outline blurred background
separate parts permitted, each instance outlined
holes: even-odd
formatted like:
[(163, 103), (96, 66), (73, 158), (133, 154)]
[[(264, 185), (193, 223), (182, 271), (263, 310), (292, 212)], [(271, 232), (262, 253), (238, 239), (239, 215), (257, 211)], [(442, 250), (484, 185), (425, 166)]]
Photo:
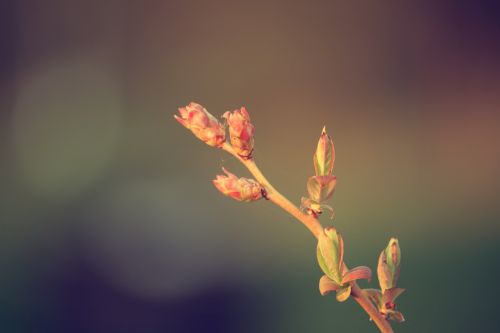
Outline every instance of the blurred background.
[(267, 201), (243, 204), (220, 195), (210, 182), (223, 166), (243, 177), (249, 173), (227, 154), (204, 145), (171, 117), (180, 107), (197, 100), (216, 116), (245, 104), (256, 127), (256, 161), (273, 184), (296, 204), (306, 192), (305, 181), (313, 173), (312, 155), (323, 125), (335, 139), (337, 190), (331, 202), (337, 213), (335, 224), (345, 238), (347, 264), (376, 266), (377, 257), (392, 235), (399, 238), (403, 253), (400, 286), (408, 289), (398, 301), (407, 323), (394, 325), (396, 332), (500, 332), (498, 316), (500, 236), (500, 9), (497, 1), (351, 1), (281, 1), (253, 2), (3, 0), (0, 9), (0, 332), (375, 332), (375, 327), (352, 300), (340, 305), (333, 296), (321, 298), (317, 286), (321, 273), (315, 259), (315, 240), (301, 224)]

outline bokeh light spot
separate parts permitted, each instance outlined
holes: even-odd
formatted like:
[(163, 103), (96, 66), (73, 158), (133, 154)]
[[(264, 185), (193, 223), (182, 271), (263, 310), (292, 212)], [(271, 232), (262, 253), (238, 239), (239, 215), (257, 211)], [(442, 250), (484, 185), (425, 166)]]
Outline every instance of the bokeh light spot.
[(23, 181), (38, 194), (55, 198), (69, 197), (78, 193), (105, 171), (113, 157), (118, 140), (122, 123), (121, 111), (122, 107), (119, 87), (107, 67), (87, 61), (73, 61), (45, 67), (27, 75), (20, 82), (17, 93), (17, 101), (13, 117), (12, 132), (19, 168)]

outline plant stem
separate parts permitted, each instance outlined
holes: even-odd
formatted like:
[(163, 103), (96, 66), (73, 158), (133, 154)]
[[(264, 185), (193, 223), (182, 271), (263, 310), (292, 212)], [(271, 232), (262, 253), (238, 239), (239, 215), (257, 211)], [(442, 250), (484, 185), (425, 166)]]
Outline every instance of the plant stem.
[[(289, 213), (306, 226), (317, 239), (323, 231), (323, 228), (318, 219), (310, 215), (305, 214), (272, 186), (259, 169), (252, 158), (248, 159), (243, 159), (236, 153), (231, 145), (225, 142), (222, 148), (223, 149), (238, 159), (250, 172), (266, 191), (266, 197), (271, 201)], [(351, 286), (351, 295), (355, 300), (365, 311), (374, 322), (382, 333), (394, 333), (389, 323), (379, 312), (355, 281)]]
[(393, 330), (389, 322), (381, 315), (376, 307), (372, 303), (365, 294), (362, 289), (358, 286), (356, 282), (354, 282), (351, 287), (351, 294), (355, 300), (365, 311), (374, 322), (382, 333), (393, 333)]

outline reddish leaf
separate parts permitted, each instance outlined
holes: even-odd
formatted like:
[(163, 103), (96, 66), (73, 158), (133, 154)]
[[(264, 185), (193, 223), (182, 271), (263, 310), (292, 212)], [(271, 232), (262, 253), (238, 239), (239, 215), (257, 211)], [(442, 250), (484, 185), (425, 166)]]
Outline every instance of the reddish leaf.
[(405, 291), (405, 289), (401, 288), (392, 288), (385, 290), (385, 291), (382, 298), (384, 304), (388, 302), (390, 302), (394, 303), (395, 299)]
[(307, 188), (310, 199), (311, 199), (317, 202), (321, 201), (321, 186), (318, 177), (314, 176), (313, 176), (308, 179), (307, 184)]
[(342, 279), (342, 284), (343, 284), (360, 279), (365, 279), (369, 281), (371, 280), (371, 276), (372, 274), (370, 268), (365, 266), (359, 266), (350, 270), (346, 273), (344, 275)]
[(319, 178), (320, 188), (320, 201), (324, 201), (330, 198), (333, 194), (335, 190), (336, 184), (336, 177), (334, 176), (324, 176), (320, 177), (317, 178)]
[(387, 313), (387, 317), (390, 321), (391, 320), (401, 323), (405, 321), (405, 319), (401, 312), (392, 310), (388, 310)]
[(378, 309), (381, 309), (382, 307), (382, 294), (380, 290), (376, 289), (364, 289), (365, 294), (367, 295), (372, 302), (376, 305)]
[(340, 287), (338, 284), (325, 275), (323, 275), (320, 279), (319, 284), (319, 288), (321, 295), (325, 295), (333, 291), (337, 291)]

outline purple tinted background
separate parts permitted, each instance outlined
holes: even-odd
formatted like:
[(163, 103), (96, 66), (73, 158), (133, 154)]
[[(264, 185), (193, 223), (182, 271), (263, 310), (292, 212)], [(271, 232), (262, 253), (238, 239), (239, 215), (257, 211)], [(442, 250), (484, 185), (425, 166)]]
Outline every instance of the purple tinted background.
[(375, 332), (373, 325), (352, 301), (340, 305), (331, 297), (320, 297), (316, 285), (321, 274), (314, 258), (314, 239), (293, 219), (266, 202), (241, 204), (220, 196), (210, 183), (223, 165), (241, 177), (249, 174), (228, 156), (197, 141), (171, 117), (177, 108), (193, 100), (204, 104), (215, 116), (245, 104), (256, 127), (256, 159), (267, 177), (295, 203), (305, 194), (305, 180), (312, 174), (311, 156), (319, 133), (324, 124), (336, 142), (338, 187), (332, 202), (338, 216), (335, 224), (345, 237), (348, 264), (375, 266), (378, 254), (391, 236), (399, 237), (403, 251), (401, 286), (408, 289), (399, 302), (408, 322), (395, 326), (396, 332), (459, 332), (500, 330), (496, 319), (500, 246), (499, 209), (500, 169), (500, 12), (496, 1), (322, 2), (290, 2), (92, 1), (4, 1), (0, 5), (0, 307), (0, 332), (304, 332), (328, 330), (347, 332)]

